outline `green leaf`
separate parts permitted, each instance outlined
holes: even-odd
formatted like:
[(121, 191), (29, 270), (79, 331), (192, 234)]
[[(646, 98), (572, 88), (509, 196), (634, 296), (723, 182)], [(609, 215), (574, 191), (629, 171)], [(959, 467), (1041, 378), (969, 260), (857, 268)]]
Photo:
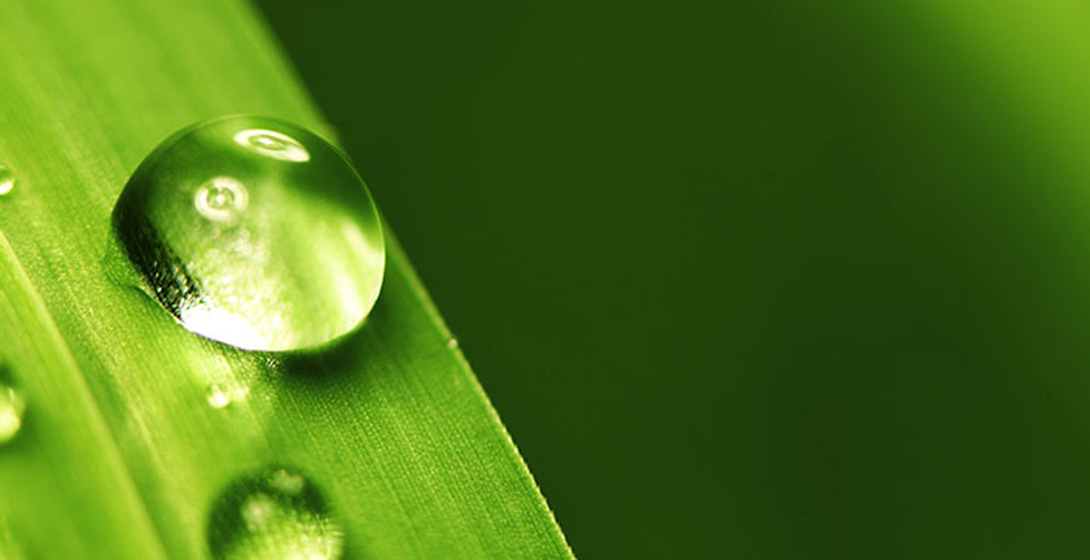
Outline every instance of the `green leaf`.
[[(226, 114), (260, 114), (296, 122), (329, 138), (331, 134), (250, 6), (232, 0), (151, 2), (3, 0), (4, 46), (0, 51), (0, 162), (15, 173), (15, 188), (0, 198), (0, 362), (27, 399), (21, 432), (0, 448), (0, 553), (15, 558), (191, 559), (208, 557), (208, 521), (219, 497), (229, 486), (269, 466), (285, 465), (304, 473), (318, 487), (345, 532), (345, 558), (568, 558), (572, 555), (522, 460), (394, 239), (388, 236), (388, 265), (382, 294), (364, 326), (339, 345), (307, 354), (248, 353), (192, 335), (146, 295), (110, 281), (104, 262), (112, 208), (131, 172), (162, 139), (188, 124)], [(232, 403), (222, 409), (207, 403), (211, 387), (226, 388)]]

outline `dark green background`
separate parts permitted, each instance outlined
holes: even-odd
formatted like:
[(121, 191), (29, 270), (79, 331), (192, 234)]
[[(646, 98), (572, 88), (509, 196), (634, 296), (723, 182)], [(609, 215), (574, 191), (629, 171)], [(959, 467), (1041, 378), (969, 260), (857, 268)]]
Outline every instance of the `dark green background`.
[(584, 558), (1085, 558), (1090, 551), (1090, 169), (1090, 8), (1078, 2), (738, 2), (423, 2), (298, 2), (260, 1), (300, 73), (344, 142), (451, 326), (545, 493), (577, 554)]

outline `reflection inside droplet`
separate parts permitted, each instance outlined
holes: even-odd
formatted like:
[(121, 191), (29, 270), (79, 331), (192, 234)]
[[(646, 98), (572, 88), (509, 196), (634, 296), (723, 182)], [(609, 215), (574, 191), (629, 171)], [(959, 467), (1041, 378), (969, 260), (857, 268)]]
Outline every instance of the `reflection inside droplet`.
[(241, 507), (242, 516), (247, 528), (253, 531), (265, 531), (272, 522), (277, 513), (277, 505), (273, 499), (267, 495), (262, 493), (256, 493), (245, 500)]
[(229, 177), (215, 177), (197, 189), (194, 198), (194, 205), (200, 214), (212, 221), (227, 224), (236, 223), (249, 204), (248, 192), (242, 183)]
[(296, 495), (302, 492), (306, 484), (306, 480), (303, 476), (285, 469), (277, 469), (269, 476), (269, 482), (271, 486), (284, 493), (291, 495)]
[(280, 132), (266, 129), (247, 129), (237, 133), (234, 137), (235, 142), (239, 145), (265, 156), (284, 161), (295, 162), (305, 162), (310, 159), (310, 155), (300, 142), (289, 136)]

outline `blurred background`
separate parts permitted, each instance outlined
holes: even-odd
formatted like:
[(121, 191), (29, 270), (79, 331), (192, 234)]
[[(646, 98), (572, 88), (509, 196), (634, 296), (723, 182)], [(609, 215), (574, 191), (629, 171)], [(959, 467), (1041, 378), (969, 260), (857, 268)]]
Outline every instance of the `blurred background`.
[(258, 4), (358, 166), (526, 459), (577, 555), (583, 558), (1085, 558), (1090, 549), (1090, 6), (1084, 1), (943, 0), (891, 3), (856, 0), (735, 2), (573, 1), (355, 2), (259, 0)]

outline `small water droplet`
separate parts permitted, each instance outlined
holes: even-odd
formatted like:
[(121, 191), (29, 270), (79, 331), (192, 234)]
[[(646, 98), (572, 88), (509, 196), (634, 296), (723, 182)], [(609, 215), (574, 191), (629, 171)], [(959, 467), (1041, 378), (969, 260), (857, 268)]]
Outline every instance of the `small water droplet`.
[(199, 335), (249, 350), (282, 351), (321, 346), (358, 328), (378, 298), (384, 272), (385, 246), (377, 212), (363, 181), (343, 156), (323, 139), (300, 127), (272, 119), (253, 117), (230, 117), (186, 128), (163, 143), (144, 160), (127, 184), (113, 212), (113, 245), (119, 249), (124, 267), (134, 270), (134, 274), (110, 272), (111, 278), (132, 280), (174, 316), (183, 326)]
[(456, 349), (459, 345), (457, 338), (451, 337), (449, 340), (447, 345), (449, 349)]
[(23, 426), (23, 420), (27, 405), (25, 395), (9, 370), (0, 364), (0, 445), (4, 444), (13, 439)]
[(216, 409), (222, 409), (235, 402), (241, 401), (247, 398), (249, 394), (249, 388), (245, 386), (240, 386), (222, 383), (214, 383), (208, 386), (206, 399), (210, 406)]
[(0, 196), (7, 195), (14, 189), (16, 180), (14, 173), (9, 167), (0, 164)]
[(220, 409), (226, 407), (231, 401), (225, 390), (219, 384), (214, 384), (210, 386), (207, 397), (207, 401), (213, 408)]
[(230, 485), (218, 499), (211, 513), (208, 531), (209, 547), (215, 560), (333, 560), (341, 557), (344, 546), (343, 531), (330, 515), (325, 500), (317, 488), (304, 476), (288, 468), (274, 467), (244, 478)]

